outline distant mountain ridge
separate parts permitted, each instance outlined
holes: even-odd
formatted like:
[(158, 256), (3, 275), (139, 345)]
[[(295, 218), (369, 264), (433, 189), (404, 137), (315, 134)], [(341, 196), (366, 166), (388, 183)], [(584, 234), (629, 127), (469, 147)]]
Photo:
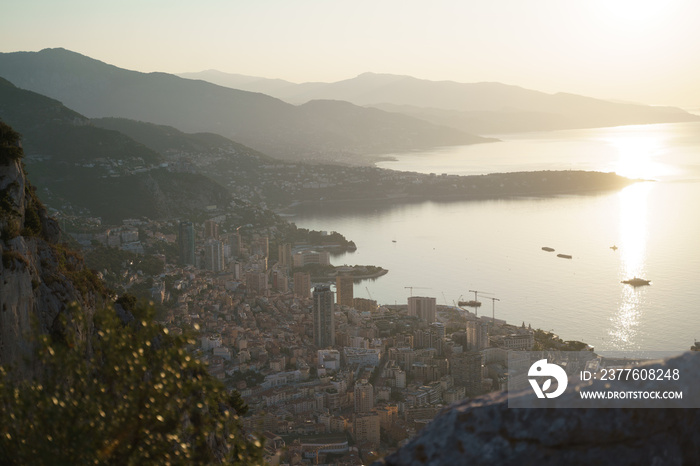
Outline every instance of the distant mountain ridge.
[(264, 94), (226, 88), (202, 81), (195, 81), (164, 73), (142, 73), (126, 70), (62, 49), (46, 49), (39, 52), (20, 52), (0, 54), (0, 74), (19, 87), (37, 92), (59, 100), (69, 107), (91, 118), (106, 117), (120, 117), (171, 126), (185, 132), (214, 132), (278, 158), (296, 159), (325, 158), (330, 154), (352, 157), (361, 154), (372, 154), (491, 141), (450, 128), (443, 127), (403, 115), (359, 107), (344, 102), (328, 101), (320, 104), (295, 106)]
[(231, 158), (236, 158), (236, 162), (244, 165), (252, 163), (258, 165), (265, 163), (272, 163), (276, 161), (266, 155), (214, 133), (200, 133), (188, 134), (169, 126), (159, 125), (121, 118), (101, 118), (90, 120), (92, 125), (101, 128), (117, 131), (128, 136), (132, 139), (162, 155), (166, 156), (170, 154), (206, 154), (232, 150), (237, 153)]
[(159, 166), (165, 159), (162, 155), (118, 131), (97, 127), (84, 116), (67, 108), (57, 101), (30, 91), (19, 89), (8, 81), (0, 78), (0, 120), (12, 125), (22, 136), (22, 142), (26, 156), (24, 160), (33, 183), (40, 187), (39, 194), (46, 202), (55, 207), (71, 207), (82, 213), (100, 217), (109, 222), (117, 222), (124, 218), (146, 216), (152, 218), (174, 217), (200, 210), (209, 205), (227, 205), (232, 198), (226, 189), (205, 176), (195, 173), (173, 173)]
[(298, 84), (280, 79), (273, 79), (237, 74), (227, 73), (212, 69), (199, 72), (194, 72), (178, 73), (177, 76), (188, 79), (203, 80), (215, 84), (226, 87), (254, 92), (258, 92), (274, 96), (281, 90), (285, 88), (298, 86)]
[[(347, 101), (360, 106), (369, 106), (392, 112), (400, 113), (434, 123), (477, 134), (549, 130), (688, 121), (695, 121), (699, 118), (675, 107), (656, 107), (634, 104), (613, 102), (566, 93), (549, 94), (516, 86), (497, 83), (460, 83), (452, 81), (432, 81), (401, 75), (364, 73), (356, 77), (332, 83), (306, 83), (269, 86), (269, 94), (289, 102), (298, 104), (317, 99), (333, 99)], [(231, 74), (209, 72), (187, 73), (186, 77), (206, 79), (222, 85), (235, 86), (244, 89), (265, 81), (261, 78), (234, 79)]]

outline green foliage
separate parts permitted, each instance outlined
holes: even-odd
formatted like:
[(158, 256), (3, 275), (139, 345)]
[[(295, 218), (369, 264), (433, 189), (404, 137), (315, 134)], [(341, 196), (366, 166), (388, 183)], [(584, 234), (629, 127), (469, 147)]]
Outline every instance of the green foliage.
[[(111, 307), (96, 312), (92, 326), (76, 306), (62, 321), (64, 328), (61, 338), (39, 335), (36, 343), (37, 351), (36, 362), (41, 369), (39, 375), (29, 380), (14, 380), (12, 373), (0, 367), (0, 452), (3, 464), (96, 464), (119, 465), (154, 464), (261, 464), (262, 445), (245, 439), (237, 418), (244, 409), (240, 398), (229, 395), (220, 383), (208, 374), (202, 363), (188, 353), (187, 347), (191, 342), (187, 336), (173, 336), (152, 321), (152, 309), (143, 306), (135, 313), (144, 316), (124, 325)], [(132, 307), (133, 301), (128, 298), (121, 303)]]
[(18, 160), (22, 158), (23, 154), (20, 143), (20, 135), (9, 126), (0, 120), (0, 165), (8, 165), (10, 162)]
[(0, 224), (2, 224), (2, 240), (7, 241), (19, 235), (19, 230), (20, 216), (14, 205), (11, 193), (11, 189), (16, 186), (16, 182), (13, 182), (0, 191)]
[(356, 249), (355, 243), (346, 239), (343, 235), (337, 232), (333, 232), (324, 235), (321, 231), (305, 229), (306, 228), (293, 228), (288, 232), (286, 241), (291, 243), (298, 242), (305, 242), (309, 244), (318, 246), (329, 245), (338, 245), (339, 247), (353, 250)]
[(534, 333), (534, 339), (535, 341), (533, 351), (544, 351), (548, 350), (569, 351), (581, 351), (589, 349), (586, 343), (578, 341), (565, 341), (550, 332), (547, 332), (537, 328)]
[(96, 293), (106, 297), (109, 294), (105, 287), (103, 282), (96, 276), (94, 272), (85, 266), (83, 259), (80, 253), (68, 248), (65, 244), (53, 244), (52, 247), (57, 258), (59, 271), (80, 291), (83, 296), (87, 296), (91, 293)]
[(25, 195), (26, 205), (24, 215), (24, 227), (21, 233), (24, 236), (41, 236), (42, 230), (40, 211), (45, 210), (43, 203), (39, 200), (33, 187), (27, 184), (25, 188)]
[(93, 249), (85, 253), (85, 262), (91, 269), (102, 271), (106, 271), (105, 280), (110, 287), (115, 287), (121, 284), (121, 274), (125, 269), (134, 272), (141, 270), (145, 276), (153, 276), (161, 274), (164, 270), (164, 263), (158, 258), (151, 255), (139, 255), (135, 253), (97, 244)]
[(334, 272), (335, 267), (331, 265), (311, 264), (307, 264), (301, 267), (294, 268), (294, 271), (309, 273), (313, 277), (319, 277), (326, 276)]

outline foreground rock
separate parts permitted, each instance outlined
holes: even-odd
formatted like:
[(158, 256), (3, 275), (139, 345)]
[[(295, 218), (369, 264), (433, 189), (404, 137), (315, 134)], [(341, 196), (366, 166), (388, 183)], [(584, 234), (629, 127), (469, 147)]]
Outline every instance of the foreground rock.
[(22, 153), (18, 134), (0, 120), (0, 253), (2, 257), (0, 264), (0, 365), (17, 365), (17, 374), (26, 375), (34, 370), (27, 357), (31, 355), (32, 343), (31, 337), (37, 330), (43, 333), (63, 331), (59, 317), (66, 309), (68, 303), (76, 302), (81, 305), (84, 311), (91, 314), (97, 302), (104, 297), (101, 292), (102, 285), (84, 265), (81, 257), (58, 243), (60, 233), (57, 223), (48, 216), (46, 209), (36, 196), (33, 188), (27, 180), (21, 161)]
[[(700, 465), (700, 409), (642, 409), (620, 408), (592, 409), (518, 409), (508, 408), (506, 392), (501, 392), (453, 405), (444, 411), (408, 444), (374, 465), (546, 465), (551, 464), (574, 465), (582, 464), (649, 465)], [(663, 390), (682, 390), (686, 393), (696, 393), (700, 388), (700, 353), (692, 352), (665, 361), (659, 365), (665, 368), (679, 368), (682, 375), (679, 381), (663, 385)], [(557, 401), (560, 405), (578, 398), (577, 386), (570, 386)], [(595, 381), (590, 387), (602, 386), (605, 382)]]

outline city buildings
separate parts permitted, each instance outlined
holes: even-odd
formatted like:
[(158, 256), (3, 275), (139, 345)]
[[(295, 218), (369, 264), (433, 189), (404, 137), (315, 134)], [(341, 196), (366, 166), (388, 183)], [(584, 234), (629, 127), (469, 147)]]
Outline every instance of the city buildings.
[(204, 233), (205, 239), (211, 239), (209, 238), (218, 239), (219, 237), (219, 225), (213, 220), (206, 220), (204, 223)]
[(366, 444), (373, 446), (378, 446), (380, 441), (380, 419), (378, 414), (374, 413), (362, 413), (355, 416), (354, 428), (355, 434), (355, 440), (359, 445)]
[[(535, 340), (531, 329), (511, 326), (496, 320), (488, 336), (488, 325), (468, 313), (457, 315), (450, 306), (437, 306), (435, 298), (411, 297), (409, 305), (379, 306), (372, 299), (354, 298), (352, 306), (335, 307), (333, 284), (312, 288), (310, 273), (294, 272), (294, 293), (289, 292), (289, 270), (282, 263), (290, 248), (279, 247), (279, 261), (271, 260), (269, 272), (264, 262), (265, 238), (269, 236), (273, 248), (284, 242), (273, 230), (260, 229), (257, 235), (247, 230), (243, 242), (238, 234), (219, 235), (227, 260), (227, 272), (215, 272), (214, 258), (220, 254), (215, 238), (207, 238), (203, 230), (194, 246), (203, 260), (193, 268), (177, 266), (163, 257), (164, 271), (155, 276), (151, 293), (168, 306), (167, 327), (173, 335), (199, 324), (197, 355), (207, 362), (211, 374), (223, 380), (229, 390), (237, 390), (249, 406), (251, 415), (243, 420), (250, 432), (264, 432), (269, 440), (284, 436), (288, 450), (273, 448), (289, 465), (309, 454), (308, 460), (331, 452), (353, 465), (346, 439), (353, 435), (357, 451), (385, 453), (421, 428), (446, 405), (503, 384), (508, 373), (503, 369), (509, 350), (529, 349)], [(177, 239), (197, 236), (183, 224), (184, 233), (176, 237), (177, 223), (168, 225), (168, 236), (158, 232), (157, 227), (141, 226), (141, 239), (178, 244)], [(135, 270), (117, 274), (127, 283), (142, 284), (147, 278)], [(112, 234), (123, 241), (136, 235), (124, 229)], [(339, 302), (343, 302), (343, 280), (335, 279)], [(344, 440), (337, 445), (326, 438), (341, 433)], [(230, 232), (236, 227), (222, 222)], [(234, 247), (240, 255), (233, 261)]]
[(294, 284), (294, 295), (300, 298), (310, 298), (311, 294), (311, 281), (309, 273), (301, 272), (295, 272), (293, 276)]
[(242, 239), (239, 233), (237, 232), (228, 235), (228, 243), (230, 247), (230, 253), (232, 258), (239, 258), (241, 255), (241, 251)]
[(365, 379), (356, 381), (354, 388), (354, 413), (368, 413), (374, 408), (374, 387)]
[(285, 268), (289, 269), (293, 266), (291, 245), (289, 243), (285, 243), (278, 246), (278, 265)]
[(334, 294), (328, 285), (319, 285), (314, 288), (313, 297), (313, 334), (314, 344), (321, 349), (335, 345), (334, 305)]
[(224, 270), (224, 253), (223, 244), (221, 241), (214, 239), (209, 239), (205, 244), (204, 248), (205, 256), (205, 269), (215, 272), (220, 272)]
[(432, 297), (420, 297), (416, 296), (408, 298), (408, 315), (417, 317), (422, 321), (429, 323), (429, 324), (435, 322), (436, 318), (436, 298)]
[(250, 272), (246, 274), (246, 284), (249, 289), (259, 294), (265, 295), (268, 289), (268, 278), (266, 273), (262, 272)]
[(178, 233), (178, 240), (180, 259), (180, 264), (186, 266), (188, 265), (195, 266), (195, 236), (193, 222), (180, 222)]
[(478, 352), (468, 352), (464, 353), (456, 354), (450, 359), (450, 365), (451, 373), (453, 377), (455, 386), (460, 386), (465, 387), (466, 393), (470, 396), (475, 396), (481, 393), (482, 379), (482, 354)]
[(288, 291), (289, 287), (288, 286), (288, 278), (285, 270), (275, 269), (272, 272), (272, 286), (275, 291), (284, 292)]
[(330, 265), (330, 253), (327, 251), (315, 252), (317, 251), (303, 251), (297, 253), (293, 255), (293, 266), (296, 268), (304, 267), (306, 265), (311, 264), (326, 265), (326, 266)]
[(468, 321), (466, 325), (466, 340), (467, 344), (466, 349), (470, 351), (479, 351), (487, 347), (488, 347), (488, 323), (480, 321)]
[(353, 306), (353, 291), (354, 283), (352, 275), (346, 275), (340, 274), (336, 276), (336, 281), (337, 303), (339, 305), (351, 307)]

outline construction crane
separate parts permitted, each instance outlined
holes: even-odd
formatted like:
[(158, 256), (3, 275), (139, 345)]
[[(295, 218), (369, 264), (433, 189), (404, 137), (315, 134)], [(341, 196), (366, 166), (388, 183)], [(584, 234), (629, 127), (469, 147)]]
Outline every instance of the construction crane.
[[(496, 301), (500, 301), (500, 299), (493, 297), (488, 297), (485, 299), (491, 299), (492, 301), (492, 322), (491, 327), (495, 326), (495, 303)], [(491, 333), (489, 330), (489, 334)]]
[(431, 288), (422, 287), (406, 286), (405, 289), (410, 289), (411, 291), (410, 295), (412, 296), (413, 289), (429, 289)]
[(469, 292), (473, 292), (474, 294), (474, 300), (472, 301), (468, 301), (465, 305), (469, 307), (474, 307), (475, 309), (475, 314), (478, 318), (478, 307), (480, 307), (482, 303), (478, 301), (478, 295), (479, 293), (484, 294), (493, 294), (491, 293), (478, 290), (469, 290)]
[(365, 286), (366, 290), (366, 291), (371, 301), (372, 300), (373, 302), (373, 299), (371, 294), (367, 286), (366, 288)]

